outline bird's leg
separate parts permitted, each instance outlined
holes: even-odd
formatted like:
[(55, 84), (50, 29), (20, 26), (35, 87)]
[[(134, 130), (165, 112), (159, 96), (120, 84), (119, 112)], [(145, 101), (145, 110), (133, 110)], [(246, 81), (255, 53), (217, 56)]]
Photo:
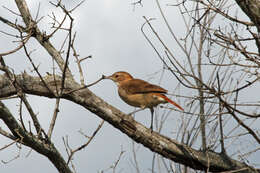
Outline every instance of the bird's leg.
[(150, 108), (151, 114), (151, 125), (150, 128), (152, 132), (153, 130), (153, 121), (154, 109), (152, 108)]
[(134, 111), (129, 113), (128, 115), (131, 115), (136, 113), (145, 109), (145, 106), (144, 108), (138, 109)]

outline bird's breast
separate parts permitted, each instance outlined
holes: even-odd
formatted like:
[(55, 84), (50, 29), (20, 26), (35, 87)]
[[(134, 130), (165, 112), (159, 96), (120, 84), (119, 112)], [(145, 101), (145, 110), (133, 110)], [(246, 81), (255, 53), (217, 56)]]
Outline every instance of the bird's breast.
[(144, 99), (142, 94), (128, 94), (125, 90), (121, 90), (119, 89), (118, 91), (120, 98), (128, 104), (135, 107), (146, 107), (145, 104)]

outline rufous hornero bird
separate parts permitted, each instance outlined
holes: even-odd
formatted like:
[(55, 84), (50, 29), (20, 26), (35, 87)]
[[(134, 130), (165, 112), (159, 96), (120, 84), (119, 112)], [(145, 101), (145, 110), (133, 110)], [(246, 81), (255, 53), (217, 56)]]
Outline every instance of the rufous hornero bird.
[(151, 84), (143, 80), (133, 78), (129, 73), (122, 71), (118, 71), (120, 72), (115, 72), (113, 75), (105, 77), (106, 79), (110, 79), (116, 83), (118, 87), (118, 91), (120, 98), (128, 104), (135, 107), (140, 107), (142, 110), (146, 108), (149, 108), (151, 112), (151, 124), (150, 129), (153, 130), (153, 122), (154, 106), (155, 108), (158, 104), (165, 103), (170, 103), (180, 109), (180, 110), (184, 111), (184, 109), (179, 105), (170, 99), (166, 96), (167, 90), (159, 86)]

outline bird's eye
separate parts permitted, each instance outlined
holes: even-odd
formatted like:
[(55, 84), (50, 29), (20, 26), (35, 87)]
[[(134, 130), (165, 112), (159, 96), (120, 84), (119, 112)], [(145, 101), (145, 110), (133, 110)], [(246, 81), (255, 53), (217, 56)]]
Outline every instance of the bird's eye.
[(118, 78), (119, 76), (120, 75), (115, 75), (115, 78)]

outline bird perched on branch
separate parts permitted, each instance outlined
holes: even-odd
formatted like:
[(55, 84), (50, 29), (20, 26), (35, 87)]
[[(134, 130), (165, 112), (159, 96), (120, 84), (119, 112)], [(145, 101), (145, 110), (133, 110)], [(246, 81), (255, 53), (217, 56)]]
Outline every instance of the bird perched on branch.
[(129, 73), (121, 71), (118, 72), (115, 72), (113, 75), (105, 77), (106, 79), (110, 79), (116, 83), (118, 87), (118, 91), (120, 98), (128, 104), (135, 107), (139, 107), (142, 109), (149, 108), (151, 112), (151, 124), (150, 129), (153, 130), (153, 122), (154, 106), (155, 108), (158, 104), (165, 103), (170, 103), (178, 108), (183, 111), (185, 110), (179, 105), (170, 99), (166, 96), (167, 90), (166, 90), (159, 86), (151, 84), (143, 80), (133, 78)]

